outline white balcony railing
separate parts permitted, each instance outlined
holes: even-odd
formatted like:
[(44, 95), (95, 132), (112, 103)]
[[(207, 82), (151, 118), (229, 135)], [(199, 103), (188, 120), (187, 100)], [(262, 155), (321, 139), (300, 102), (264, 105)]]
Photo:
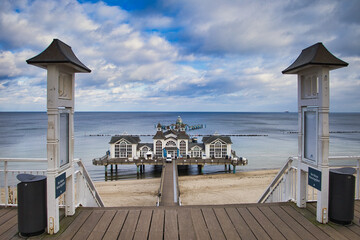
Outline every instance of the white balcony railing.
[[(17, 184), (20, 182), (16, 179), (16, 175), (24, 173), (36, 175), (47, 175), (47, 159), (43, 158), (0, 158), (0, 198), (0, 206), (17, 206)], [(80, 159), (73, 159), (76, 167), (75, 176), (75, 202), (75, 206), (98, 206), (103, 207), (104, 205), (85, 167)], [(64, 198), (60, 195), (59, 202), (60, 207), (64, 207)]]
[[(297, 157), (290, 157), (283, 167), (280, 170), (274, 179), (270, 184), (258, 201), (259, 203), (272, 202), (279, 202), (296, 201), (297, 197), (296, 195), (297, 177), (297, 168), (294, 163), (297, 159)], [(360, 172), (359, 168), (360, 164), (360, 156), (340, 156), (336, 157), (329, 157), (330, 164), (330, 168), (353, 167), (356, 171), (355, 195), (355, 199), (359, 199), (360, 176)], [(317, 193), (316, 189), (308, 185), (307, 186), (307, 201), (317, 201)], [(341, 164), (345, 162), (347, 164)]]

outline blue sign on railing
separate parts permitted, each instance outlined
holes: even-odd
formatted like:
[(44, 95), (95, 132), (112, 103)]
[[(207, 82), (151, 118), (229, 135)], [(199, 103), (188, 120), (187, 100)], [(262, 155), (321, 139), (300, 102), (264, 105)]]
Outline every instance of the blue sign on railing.
[(64, 171), (64, 173), (55, 178), (55, 182), (56, 198), (57, 198), (63, 194), (66, 190), (66, 174)]
[(314, 169), (309, 167), (308, 172), (308, 185), (309, 185), (315, 188), (320, 191), (321, 191), (321, 181), (322, 175), (321, 171)]

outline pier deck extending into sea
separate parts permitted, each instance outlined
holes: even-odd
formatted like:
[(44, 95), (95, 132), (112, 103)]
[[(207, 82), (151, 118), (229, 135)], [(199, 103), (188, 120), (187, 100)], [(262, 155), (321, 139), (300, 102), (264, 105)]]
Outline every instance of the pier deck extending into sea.
[[(129, 160), (128, 158), (111, 158), (107, 155), (104, 156), (100, 158), (93, 159), (92, 164), (98, 166), (105, 166), (105, 175), (108, 171), (108, 167), (110, 167), (110, 171), (116, 171), (119, 165), (136, 165), (137, 169), (137, 173), (142, 174), (145, 170), (145, 165), (159, 165), (161, 166), (165, 164), (165, 158), (145, 159), (146, 158), (133, 159)], [(210, 159), (194, 158), (177, 158), (172, 160), (178, 165), (196, 165), (199, 167), (199, 171), (202, 172), (203, 167), (206, 165), (223, 165), (228, 166), (230, 171), (230, 166), (234, 167), (233, 168), (233, 173), (237, 172), (236, 171), (236, 166), (241, 166), (247, 164), (247, 160), (243, 159), (219, 158)]]
[[(316, 203), (308, 203), (305, 209), (297, 208), (294, 203), (249, 204), (208, 206), (138, 207), (106, 208), (78, 208), (74, 216), (62, 218), (60, 231), (55, 235), (40, 234), (36, 239), (143, 239), (178, 239), (182, 240), (199, 239), (289, 239), (293, 240), (300, 239), (360, 239), (360, 202), (355, 200), (355, 208), (353, 224), (348, 226), (343, 226), (332, 223), (325, 225), (315, 222)], [(0, 239), (23, 239), (18, 236), (17, 213), (17, 208), (16, 207), (0, 208)]]

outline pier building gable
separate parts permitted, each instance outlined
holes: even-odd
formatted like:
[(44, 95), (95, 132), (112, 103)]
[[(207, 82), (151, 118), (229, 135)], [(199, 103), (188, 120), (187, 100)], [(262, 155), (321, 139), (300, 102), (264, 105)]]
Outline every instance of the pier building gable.
[(110, 157), (113, 158), (132, 158), (136, 156), (137, 156), (137, 148), (140, 141), (140, 140), (139, 136), (127, 135), (120, 135), (118, 136), (113, 136), (110, 141)]
[(230, 137), (218, 135), (211, 135), (213, 136), (209, 136), (203, 137), (203, 139), (202, 140), (205, 146), (205, 155), (210, 157), (211, 158), (226, 158), (231, 156), (231, 147), (232, 143)]
[(141, 158), (163, 158), (170, 155), (174, 158), (200, 158), (204, 159), (217, 158), (230, 158), (232, 155), (232, 148), (231, 150), (232, 142), (230, 137), (216, 134), (203, 137), (202, 143), (198, 143), (196, 137), (191, 139), (189, 135), (186, 133), (185, 128), (186, 124), (182, 123), (182, 118), (178, 117), (174, 128), (164, 129), (160, 123), (156, 125), (157, 130), (153, 138), (153, 143), (140, 143), (140, 139), (139, 136), (133, 135), (121, 135), (113, 136), (110, 141), (110, 158), (128, 158), (129, 160)]

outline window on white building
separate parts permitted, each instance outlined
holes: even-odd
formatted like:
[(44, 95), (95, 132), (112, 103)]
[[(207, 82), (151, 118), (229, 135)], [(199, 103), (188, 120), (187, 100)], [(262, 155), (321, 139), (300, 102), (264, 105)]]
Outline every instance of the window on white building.
[(201, 157), (201, 149), (200, 148), (196, 146), (196, 147), (193, 148), (192, 153), (192, 157)]
[(162, 157), (162, 143), (159, 139), (156, 143), (156, 156), (161, 157)]
[(115, 157), (124, 158), (128, 157), (132, 157), (132, 144), (129, 143), (123, 140), (124, 141), (121, 141), (116, 144), (115, 145)]
[(141, 150), (141, 155), (140, 153), (141, 157), (146, 157), (146, 153), (149, 151), (148, 147), (143, 147)]
[(166, 144), (167, 147), (176, 147), (176, 143), (173, 141), (168, 141)]
[(210, 157), (221, 158), (225, 158), (227, 154), (227, 144), (224, 143), (219, 140), (217, 140), (217, 141), (210, 144)]
[(182, 157), (186, 156), (186, 143), (183, 139), (180, 143), (180, 155), (184, 156)]

